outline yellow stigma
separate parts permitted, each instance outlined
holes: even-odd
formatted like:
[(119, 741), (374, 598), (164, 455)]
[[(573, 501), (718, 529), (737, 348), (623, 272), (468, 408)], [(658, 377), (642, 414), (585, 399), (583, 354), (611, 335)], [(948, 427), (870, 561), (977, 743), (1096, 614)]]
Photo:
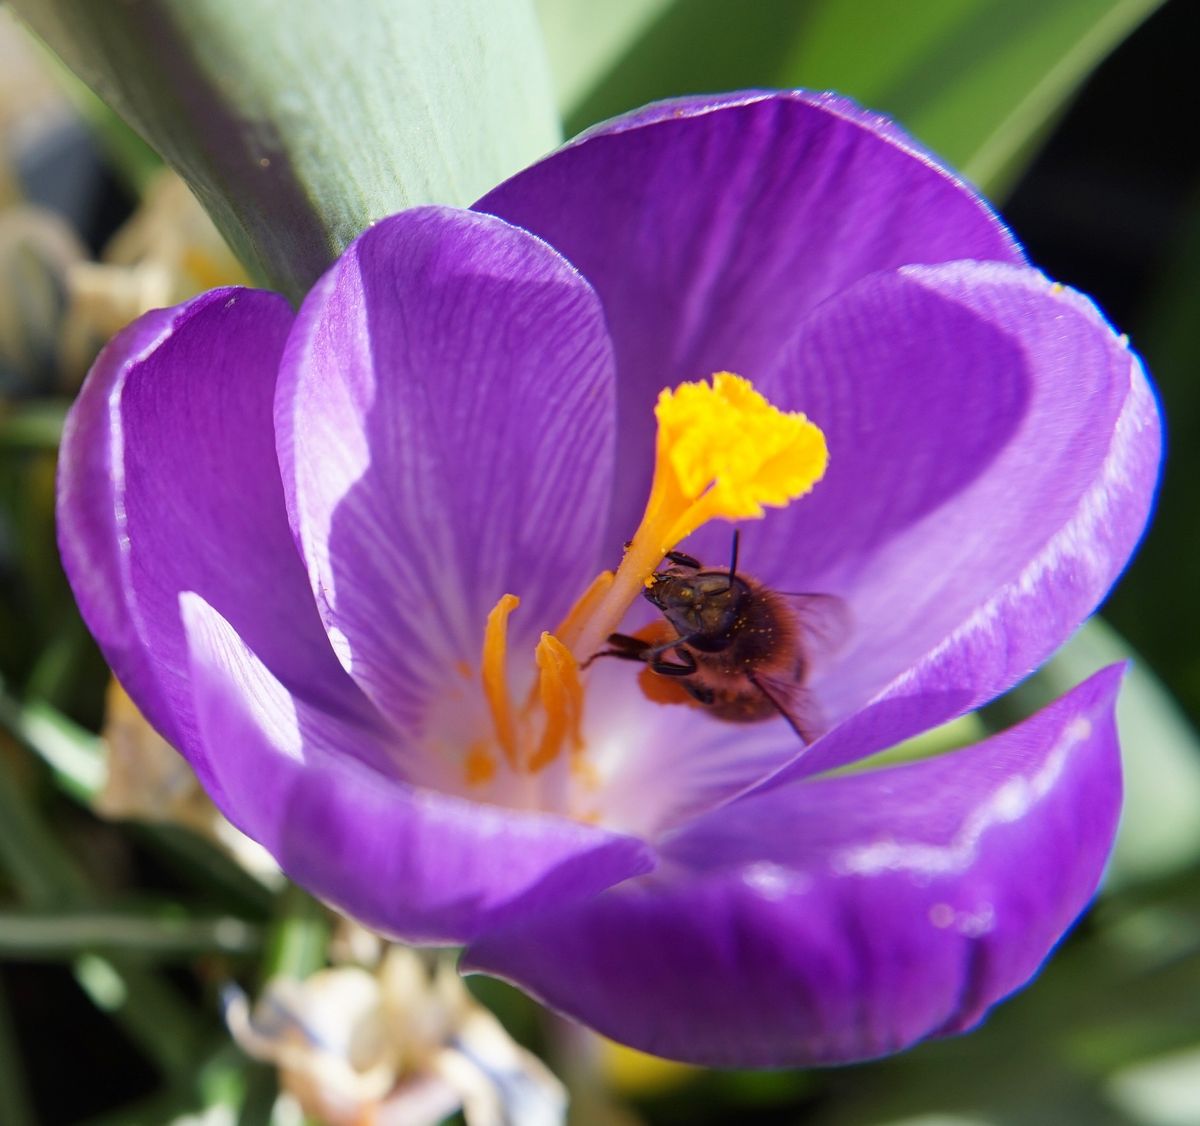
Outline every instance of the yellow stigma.
[[(763, 517), (766, 507), (782, 507), (809, 492), (825, 473), (829, 457), (824, 434), (804, 414), (779, 411), (743, 377), (720, 371), (710, 381), (689, 382), (660, 393), (654, 410), (658, 424), (653, 479), (645, 513), (616, 572), (602, 572), (581, 596), (554, 634), (544, 632), (534, 654), (538, 676), (526, 706), (514, 710), (507, 680), (507, 619), (519, 603), (515, 595), (504, 594), (488, 616), (482, 655), (482, 684), (491, 715), (494, 741), (510, 770), (535, 775), (559, 757), (564, 744), (579, 752), (583, 746), (581, 727), (584, 698), (579, 665), (602, 647), (669, 551), (711, 519), (735, 521)], [(484, 749), (474, 748), (464, 766), (469, 783), (482, 784), (493, 775), (497, 763)]]
[(655, 410), (658, 426), (655, 473), (647, 513), (660, 531), (660, 556), (713, 517), (734, 520), (763, 517), (764, 506), (781, 507), (806, 494), (824, 474), (829, 459), (824, 434), (802, 414), (779, 411), (744, 378), (723, 372), (713, 375), (711, 384), (696, 381), (660, 393)]

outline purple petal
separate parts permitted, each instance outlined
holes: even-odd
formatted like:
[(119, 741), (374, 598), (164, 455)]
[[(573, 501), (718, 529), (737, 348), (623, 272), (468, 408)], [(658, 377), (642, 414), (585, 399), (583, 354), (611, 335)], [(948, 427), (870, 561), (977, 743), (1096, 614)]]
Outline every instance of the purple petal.
[(645, 500), (653, 448), (652, 401), (660, 388), (727, 368), (755, 380), (771, 365), (803, 316), (827, 298), (869, 273), (906, 264), (971, 258), (1023, 262), (1022, 254), (988, 207), (958, 179), (924, 155), (886, 120), (828, 95), (787, 92), (665, 102), (604, 124), (493, 190), (474, 207), (509, 219), (546, 239), (576, 265), (596, 289), (604, 304), (617, 353), (619, 380), (617, 485), (608, 539), (617, 545), (631, 534)]
[(523, 598), (511, 626), (513, 645), (532, 644), (541, 630), (552, 629), (600, 568), (601, 521), (611, 486), (613, 416), (610, 348), (599, 302), (584, 280), (546, 244), (491, 216), (425, 207), (382, 221), (359, 238), (306, 299), (285, 356), (277, 403), (280, 449), (290, 509), (323, 617), (344, 665), (387, 715), (410, 730), (420, 723), (427, 701), (442, 692), (449, 669), (478, 662), (486, 614), (506, 591)]
[(1110, 848), (1120, 803), (1120, 766), (1112, 711), (1121, 668), (1103, 671), (1022, 725), (968, 750), (887, 770), (802, 782), (735, 803), (694, 823), (664, 847), (661, 873), (625, 884), (596, 898), (476, 941), (467, 952), (468, 968), (503, 976), (608, 1036), (656, 1054), (714, 1066), (778, 1066), (851, 1061), (897, 1051), (925, 1037), (960, 1031), (978, 1022), (992, 1005), (1028, 980), (1093, 894)]
[(559, 906), (653, 868), (653, 858), (643, 843), (559, 817), (501, 809), (406, 785), (357, 761), (375, 734), (294, 698), (246, 646), (229, 624), (199, 596), (183, 595), (181, 608), (188, 632), (197, 721), (219, 787), (221, 808), (234, 824), (267, 848), (289, 875), (311, 891), (373, 928), (412, 942), (456, 943), (527, 912)]
[(179, 592), (192, 589), (216, 607), (286, 684), (333, 709), (367, 714), (365, 702), (339, 667), (325, 637), (287, 521), (274, 446), (273, 399), (277, 366), (293, 316), (284, 299), (261, 291), (215, 290), (176, 308), (149, 313), (118, 335), (102, 353), (68, 419), (60, 460), (58, 513), (61, 554), (82, 613), (117, 675), (160, 732), (189, 754), (206, 779), (209, 771), (196, 753), (186, 645), (178, 610)]
[[(827, 430), (831, 452), (830, 472), (811, 497), (747, 530), (743, 555), (750, 570), (779, 588), (836, 592), (849, 602), (856, 625), (851, 641), (813, 685), (830, 720), (854, 717), (797, 762), (795, 769), (808, 775), (851, 760), (937, 724), (1001, 693), (1042, 663), (1096, 607), (1123, 568), (1147, 524), (1162, 454), (1160, 418), (1141, 365), (1090, 302), (1033, 271), (998, 264), (956, 263), (876, 275), (829, 302), (805, 324), (781, 370), (765, 382), (775, 398), (803, 406)], [(874, 709), (859, 711), (882, 693)]]
[(716, 721), (700, 705), (664, 704), (648, 700), (638, 686), (638, 670), (625, 661), (598, 662), (589, 672), (584, 730), (587, 763), (604, 782), (588, 798), (600, 824), (652, 841), (689, 820), (751, 788), (795, 757), (799, 744), (795, 732), (781, 719), (749, 725)]

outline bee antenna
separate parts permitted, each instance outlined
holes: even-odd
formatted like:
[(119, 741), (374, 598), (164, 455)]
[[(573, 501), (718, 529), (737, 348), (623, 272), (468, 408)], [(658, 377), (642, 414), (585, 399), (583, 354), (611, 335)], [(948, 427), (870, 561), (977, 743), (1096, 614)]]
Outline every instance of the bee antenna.
[(736, 575), (739, 552), (740, 533), (740, 529), (735, 529), (733, 533), (730, 563), (729, 566), (729, 586), (732, 587), (734, 578)]

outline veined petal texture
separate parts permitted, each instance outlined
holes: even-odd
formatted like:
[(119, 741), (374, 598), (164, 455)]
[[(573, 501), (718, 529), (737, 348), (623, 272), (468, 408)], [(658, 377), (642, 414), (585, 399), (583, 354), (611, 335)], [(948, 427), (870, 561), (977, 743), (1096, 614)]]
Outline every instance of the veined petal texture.
[(619, 449), (610, 534), (620, 543), (636, 520), (649, 478), (653, 438), (651, 406), (659, 389), (725, 369), (755, 378), (772, 363), (804, 314), (868, 273), (909, 264), (972, 258), (1022, 263), (1021, 251), (988, 206), (881, 116), (864, 112), (845, 99), (802, 92), (750, 93), (663, 102), (603, 124), (497, 187), (474, 206), (497, 214), (545, 238), (579, 268), (600, 295), (612, 333), (619, 373), (618, 412)]
[(107, 347), (90, 374), (64, 432), (59, 479), (59, 538), (63, 561), (84, 617), (117, 675), (157, 728), (189, 756), (206, 782), (215, 785), (195, 736), (186, 644), (177, 606), (180, 591), (196, 591), (218, 608), (291, 690), (337, 713), (366, 717), (371, 709), (337, 664), (323, 632), (288, 525), (274, 448), (272, 414), (276, 373), (293, 314), (281, 297), (260, 291), (229, 289), (210, 292), (174, 309), (151, 312), (118, 335)]
[(478, 663), (487, 613), (505, 592), (523, 599), (512, 624), (513, 644), (533, 645), (541, 630), (553, 628), (600, 566), (602, 529), (595, 517), (611, 491), (614, 432), (612, 361), (602, 310), (590, 287), (567, 262), (540, 240), (493, 217), (442, 208), (421, 208), (384, 220), (360, 237), (309, 296), (299, 314), (283, 363), (276, 413), (288, 506), (321, 613), (344, 667), (399, 728), (411, 730), (459, 667)]

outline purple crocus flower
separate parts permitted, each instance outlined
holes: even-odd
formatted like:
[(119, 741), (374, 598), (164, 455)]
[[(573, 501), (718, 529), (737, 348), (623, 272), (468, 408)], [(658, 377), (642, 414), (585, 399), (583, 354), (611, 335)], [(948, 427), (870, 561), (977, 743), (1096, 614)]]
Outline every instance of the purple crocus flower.
[[(295, 312), (270, 292), (226, 288), (142, 317), (109, 344), (89, 377), (64, 434), (59, 506), (62, 555), (82, 612), (116, 673), (156, 727), (185, 754), (222, 810), (304, 886), (367, 924), (412, 942), (465, 944), (465, 966), (498, 975), (614, 1038), (660, 1054), (712, 1065), (782, 1065), (863, 1059), (968, 1027), (1032, 975), (1093, 894), (1112, 842), (1121, 793), (1112, 709), (1121, 669), (1105, 669), (1018, 727), (967, 749), (898, 767), (831, 773), (994, 698), (1038, 666), (1095, 607), (1126, 562), (1148, 518), (1161, 449), (1157, 409), (1141, 365), (1090, 302), (1029, 267), (1011, 235), (974, 193), (888, 122), (831, 96), (790, 92), (676, 100), (603, 124), (492, 191), (470, 211), (423, 207), (378, 222), (350, 247)], [(627, 633), (657, 616), (638, 591), (675, 541), (714, 568), (728, 559), (731, 520), (742, 520), (740, 567), (775, 590), (836, 595), (850, 611), (850, 633), (814, 666), (804, 689), (821, 720), (807, 747), (783, 718), (738, 724), (642, 690), (651, 671), (618, 659), (581, 666), (619, 624)]]

